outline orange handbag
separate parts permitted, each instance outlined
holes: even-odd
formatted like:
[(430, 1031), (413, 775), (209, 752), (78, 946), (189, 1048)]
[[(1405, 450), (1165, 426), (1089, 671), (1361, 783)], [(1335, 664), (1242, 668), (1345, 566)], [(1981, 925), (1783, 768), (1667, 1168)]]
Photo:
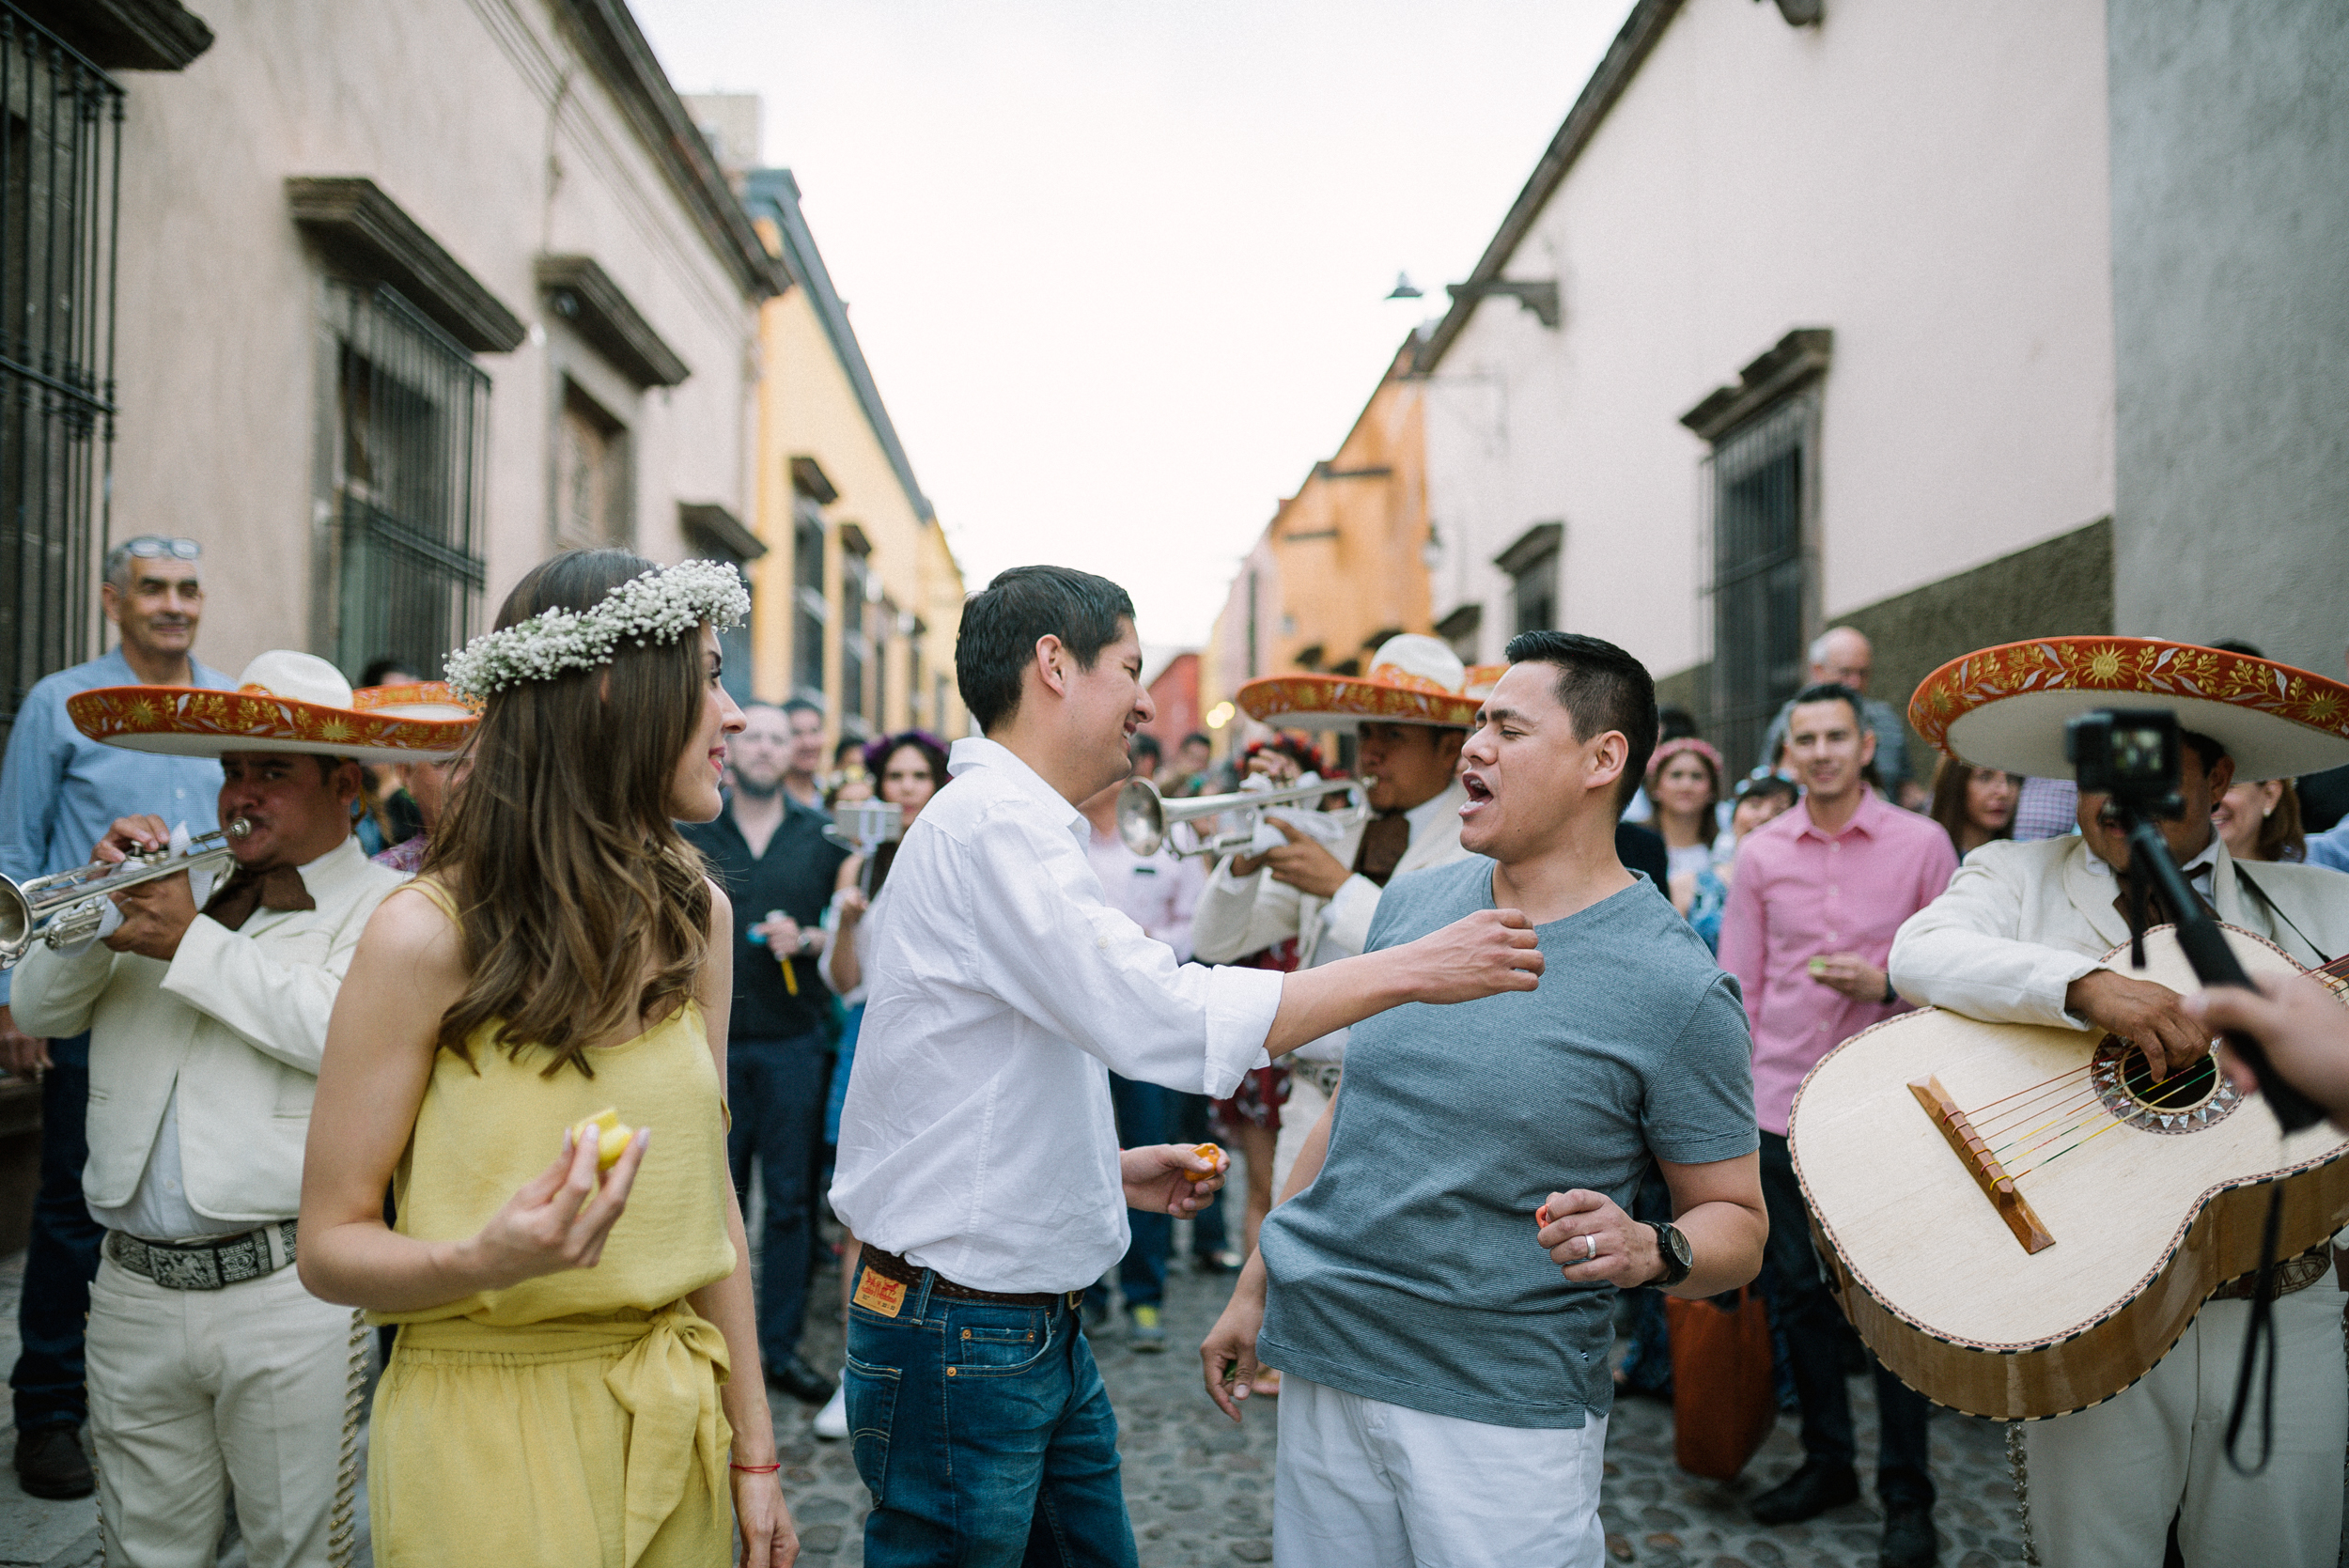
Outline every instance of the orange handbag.
[(1772, 1345), (1766, 1309), (1758, 1292), (1749, 1284), (1730, 1296), (1690, 1300), (1668, 1296), (1664, 1302), (1672, 1369), (1675, 1459), (1681, 1467), (1693, 1475), (1725, 1482), (1736, 1477), (1771, 1431), (1778, 1414), (1772, 1378)]

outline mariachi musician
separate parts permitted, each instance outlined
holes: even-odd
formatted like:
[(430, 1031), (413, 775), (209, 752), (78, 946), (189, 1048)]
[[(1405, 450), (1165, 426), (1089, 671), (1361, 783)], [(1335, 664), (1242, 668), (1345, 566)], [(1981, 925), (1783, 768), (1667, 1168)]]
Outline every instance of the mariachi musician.
[[(104, 938), (54, 951), (38, 944), (15, 974), (14, 1009), (29, 1032), (57, 1037), (90, 1031), (90, 1101), (84, 1197), (106, 1233), (90, 1304), (86, 1365), (104, 1545), (111, 1561), (209, 1560), (231, 1498), (254, 1564), (314, 1568), (349, 1560), (366, 1341), (351, 1313), (309, 1296), (294, 1269), (304, 1144), (330, 1013), (364, 927), (402, 874), (369, 862), (351, 831), (362, 766), (453, 756), (472, 732), (473, 715), (427, 688), (354, 691), (328, 661), (281, 649), (256, 657), (232, 692), (137, 685), (87, 690), (66, 703), (74, 723), (91, 739), (138, 752), (221, 759), (218, 820), (241, 826), (231, 873), (196, 888), (186, 874), (146, 882), (115, 895), (122, 924)], [(92, 854), (109, 862), (164, 846), (172, 831), (164, 817), (118, 818)]]
[[(2344, 1437), (2349, 1435), (2349, 1372), (2344, 1372), (2343, 1304), (2327, 1243), (2279, 1265), (2274, 1453), (2263, 1472), (2246, 1479), (2228, 1465), (2222, 1441), (2250, 1309), (2248, 1277), (2222, 1285), (2163, 1359), (2139, 1382), (2105, 1404), (2023, 1428), (2028, 1529), (2048, 1568), (2159, 1564), (2172, 1517), (2186, 1568), (2313, 1568), (2335, 1563), (2341, 1520)], [(1917, 727), (1937, 739), (1962, 720), (1964, 761), (2030, 776), (2064, 775), (2064, 722), (2094, 707), (2169, 710), (2182, 728), (2183, 815), (2160, 828), (2196, 894), (2221, 921), (2266, 939), (2309, 969), (2349, 953), (2349, 876), (2310, 866), (2234, 862), (2212, 826), (2212, 808), (2232, 782), (2287, 776), (2349, 762), (2349, 686), (2268, 660), (2155, 639), (2053, 638), (1969, 655), (1929, 676), (1910, 706)], [(2104, 1032), (2139, 1045), (2160, 1076), (2197, 1061), (2211, 1048), (2207, 1030), (2180, 1009), (2178, 994), (2103, 960), (2128, 939), (2128, 843), (2101, 795), (2079, 796), (2077, 834), (2034, 842), (1993, 841), (1969, 854), (1943, 894), (1904, 924), (1890, 954), (1891, 983), (1904, 997), (1984, 1020)], [(2172, 921), (2149, 889), (2148, 924)], [(2255, 1420), (2247, 1431), (2247, 1456), (2257, 1452)]]

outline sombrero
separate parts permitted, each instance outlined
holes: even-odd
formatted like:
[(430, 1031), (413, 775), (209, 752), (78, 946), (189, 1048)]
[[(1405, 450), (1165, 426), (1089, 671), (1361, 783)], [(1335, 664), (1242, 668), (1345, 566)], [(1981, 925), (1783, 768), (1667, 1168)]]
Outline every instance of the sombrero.
[(163, 686), (132, 686), (93, 689), (68, 699), (68, 712), (82, 733), (93, 739), (134, 751), (169, 755), (216, 757), (227, 752), (300, 753), (377, 763), (436, 760), (451, 756), (463, 745), (478, 720), (439, 682), (353, 691), (332, 663), (309, 654), (275, 649), (259, 655), (245, 667), (235, 691)]
[(1480, 702), (1467, 692), (1469, 673), (1451, 646), (1429, 635), (1404, 633), (1389, 639), (1377, 650), (1368, 675), (1361, 677), (1308, 673), (1259, 678), (1241, 687), (1236, 696), (1237, 706), (1255, 720), (1283, 727), (1310, 730), (1347, 728), (1363, 722), (1416, 724), (1466, 728), (1472, 724)]
[(1910, 722), (1942, 752), (1972, 765), (2041, 777), (2069, 778), (2073, 767), (2064, 754), (2064, 726), (2070, 719), (2100, 707), (2167, 709), (2186, 730), (2205, 734), (2226, 746), (2244, 780), (2263, 780), (2319, 771), (2349, 763), (2349, 685), (2272, 660), (2159, 639), (2077, 635), (1989, 647), (1951, 661), (1923, 679), (1909, 705)]

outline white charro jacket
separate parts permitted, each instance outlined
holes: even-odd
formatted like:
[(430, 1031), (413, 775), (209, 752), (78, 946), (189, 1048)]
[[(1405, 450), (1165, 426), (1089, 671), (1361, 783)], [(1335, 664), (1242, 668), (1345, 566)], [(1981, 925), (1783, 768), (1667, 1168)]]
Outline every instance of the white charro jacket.
[[(2125, 921), (2115, 906), (2119, 881), (2077, 834), (2030, 843), (1993, 842), (1969, 854), (1942, 894), (1903, 924), (1890, 950), (1890, 970), (1894, 987), (1912, 1002), (1936, 1005), (1983, 1020), (2081, 1029), (2087, 1026), (2063, 1009), (2068, 984), (2100, 967), (2103, 955), (2129, 940)], [(2279, 919), (2246, 887), (2221, 843), (2212, 862), (2210, 903), (2222, 921), (2265, 937), (2308, 968), (2349, 951), (2349, 877), (2322, 867), (2259, 862), (2244, 870), (2291, 920)]]
[[(1299, 970), (1359, 955), (1363, 951), (1382, 889), (1359, 874), (1352, 876), (1326, 901), (1273, 878), (1268, 871), (1234, 878), (1228, 858), (1217, 866), (1195, 909), (1191, 933), (1193, 957), (1207, 963), (1227, 963), (1292, 937), (1299, 939)], [(1458, 811), (1468, 798), (1456, 778), (1444, 792), (1407, 813), (1412, 823), (1411, 838), (1393, 877), (1463, 859)], [(1299, 1060), (1334, 1060), (1342, 1057), (1346, 1033), (1342, 1030), (1299, 1048)], [(1357, 827), (1332, 851), (1343, 864), (1351, 864), (1359, 849), (1361, 829)]]
[(224, 1230), (297, 1215), (303, 1159), (317, 1076), (334, 1000), (367, 919), (405, 877), (369, 862), (355, 838), (298, 869), (317, 908), (299, 912), (257, 908), (239, 932), (199, 914), (169, 963), (90, 944), (78, 954), (60, 955), (38, 945), (17, 970), (11, 1001), (18, 1027), (36, 1036), (92, 1035), (85, 1195), (95, 1207), (118, 1208), (132, 1201), (176, 1084), (183, 1179), (190, 1205)]

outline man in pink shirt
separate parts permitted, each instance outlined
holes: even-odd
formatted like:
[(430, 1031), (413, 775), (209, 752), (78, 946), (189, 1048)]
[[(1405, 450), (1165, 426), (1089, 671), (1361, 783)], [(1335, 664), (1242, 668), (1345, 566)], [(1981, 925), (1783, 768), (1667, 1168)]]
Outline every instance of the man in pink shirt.
[[(1848, 1336), (1819, 1272), (1785, 1135), (1792, 1100), (1805, 1073), (1837, 1044), (1906, 1006), (1891, 989), (1886, 965), (1898, 927), (1943, 891), (1957, 864), (1949, 838), (1931, 819), (1889, 805), (1868, 786), (1865, 771), (1876, 746), (1854, 691), (1822, 684), (1797, 695), (1789, 726), (1789, 753), (1806, 794), (1801, 804), (1751, 833), (1743, 843), (1722, 924), (1719, 961), (1738, 979), (1750, 1025), (1763, 1184), (1770, 1226), (1764, 1281), (1782, 1332), (1802, 1415), (1803, 1465), (1790, 1479), (1751, 1500), (1752, 1516), (1764, 1524), (1795, 1523), (1858, 1498), (1854, 1436), (1842, 1361)], [(1875, 1370), (1880, 1417), (1878, 1495), (1887, 1515), (1882, 1561), (1890, 1568), (1921, 1568), (1935, 1558), (1925, 1401), (1879, 1366)]]

